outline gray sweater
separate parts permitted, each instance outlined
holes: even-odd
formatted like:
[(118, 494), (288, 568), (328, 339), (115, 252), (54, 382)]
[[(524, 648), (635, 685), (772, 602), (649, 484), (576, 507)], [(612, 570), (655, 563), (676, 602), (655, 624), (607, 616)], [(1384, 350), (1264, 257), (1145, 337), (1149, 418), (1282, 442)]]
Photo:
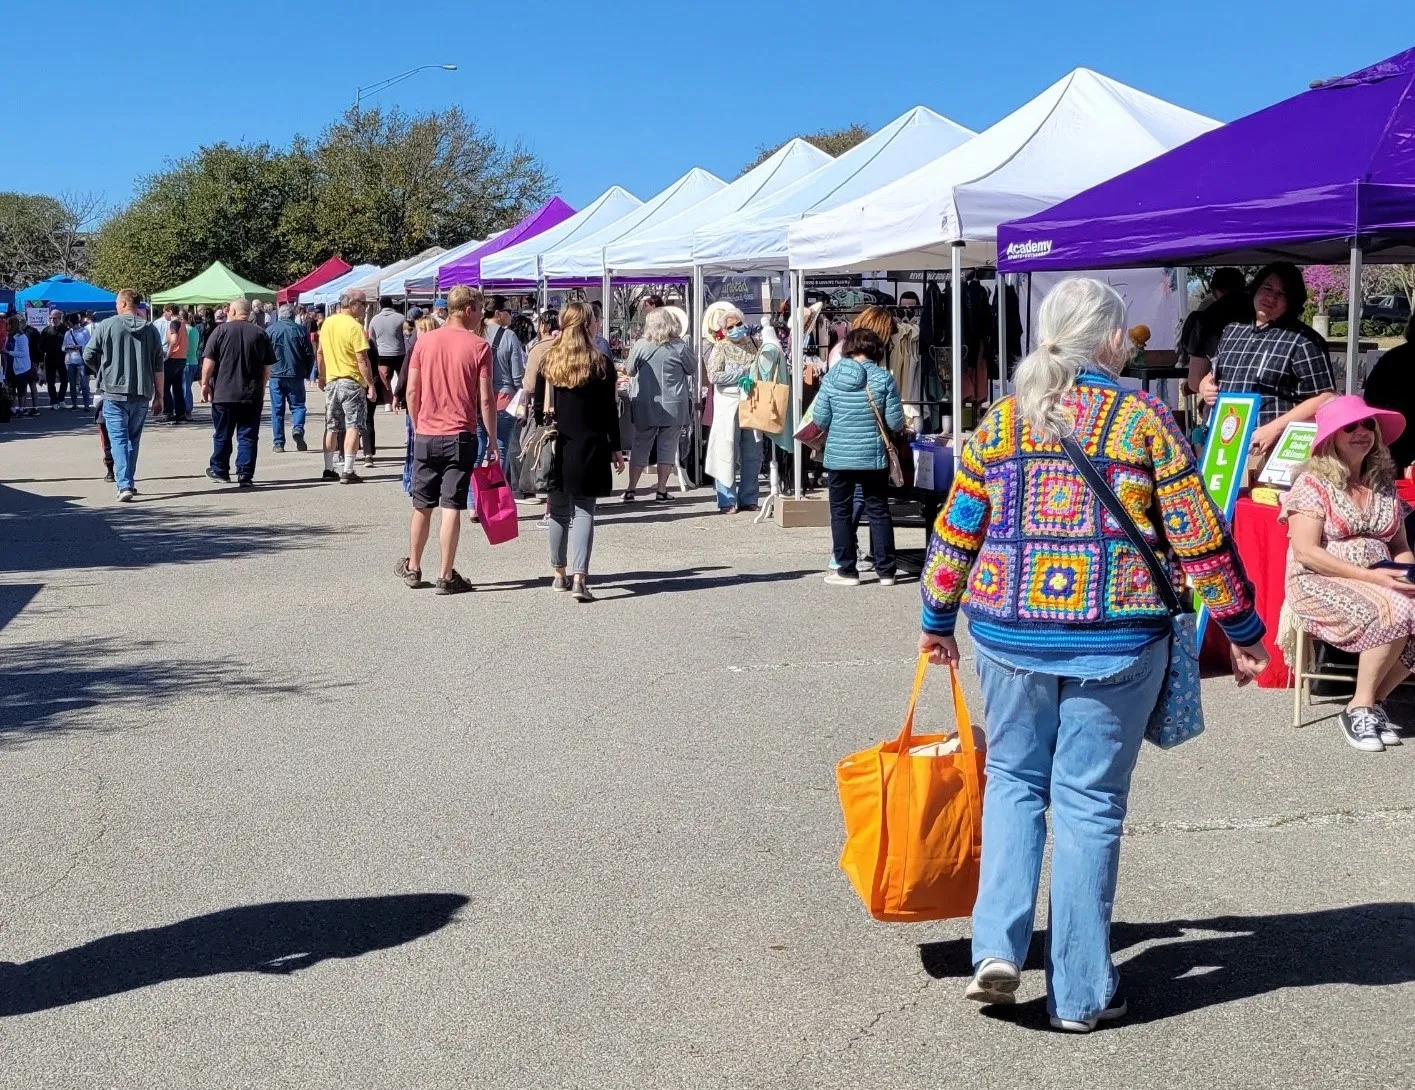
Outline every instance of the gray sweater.
[(87, 370), (97, 376), (97, 389), (100, 394), (110, 397), (140, 396), (151, 400), (156, 391), (155, 375), (162, 373), (166, 353), (156, 328), (145, 319), (133, 314), (119, 314), (106, 319), (94, 327), (90, 341), (84, 350), (84, 362)]
[(632, 401), (632, 421), (637, 428), (666, 427), (688, 423), (691, 407), (691, 387), (693, 364), (690, 350), (682, 340), (675, 339), (663, 344), (643, 339), (636, 342), (631, 349), (626, 368), (628, 375), (635, 380)]

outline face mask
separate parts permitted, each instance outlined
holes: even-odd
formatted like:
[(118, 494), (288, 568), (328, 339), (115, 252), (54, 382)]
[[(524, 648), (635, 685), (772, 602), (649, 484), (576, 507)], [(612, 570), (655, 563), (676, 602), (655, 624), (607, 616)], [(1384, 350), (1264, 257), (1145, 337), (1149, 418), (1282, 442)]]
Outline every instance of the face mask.
[(727, 335), (729, 339), (735, 342), (740, 342), (748, 337), (748, 333), (745, 327), (740, 325), (727, 330)]

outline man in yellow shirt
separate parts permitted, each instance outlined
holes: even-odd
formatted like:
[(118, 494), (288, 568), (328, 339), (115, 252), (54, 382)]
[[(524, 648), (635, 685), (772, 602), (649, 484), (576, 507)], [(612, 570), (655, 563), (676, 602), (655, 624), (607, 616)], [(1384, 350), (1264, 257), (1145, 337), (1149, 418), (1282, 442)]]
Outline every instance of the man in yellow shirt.
[[(362, 435), (369, 426), (370, 403), (377, 403), (377, 390), (369, 360), (369, 344), (362, 325), (367, 300), (363, 291), (351, 290), (341, 295), (339, 312), (329, 317), (321, 327), (317, 353), (318, 387), (326, 393), (326, 429), (324, 441), (324, 480), (338, 480), (343, 484), (363, 483), (353, 470)], [(342, 432), (344, 436), (341, 462), (337, 436)]]

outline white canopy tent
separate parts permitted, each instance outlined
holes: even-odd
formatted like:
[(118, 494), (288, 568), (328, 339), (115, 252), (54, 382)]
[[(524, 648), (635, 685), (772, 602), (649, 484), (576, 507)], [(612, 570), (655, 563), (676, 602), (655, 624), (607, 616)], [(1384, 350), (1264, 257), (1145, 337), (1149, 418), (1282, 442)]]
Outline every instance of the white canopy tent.
[(446, 252), (443, 247), (435, 246), (426, 249), (414, 256), (392, 264), (377, 270), (372, 274), (354, 283), (351, 287), (363, 290), (372, 300), (383, 294), (380, 290), (383, 281)]
[(458, 259), (474, 250), (497, 235), (493, 234), (487, 239), (474, 239), (434, 255), (430, 255), (411, 266), (381, 280), (379, 290), (381, 296), (401, 297), (409, 294), (428, 295), (435, 294), (437, 272), (442, 265)]
[(480, 271), (483, 284), (495, 285), (533, 286), (541, 281), (540, 265), (542, 256), (558, 249), (570, 249), (645, 203), (621, 187), (613, 186), (579, 212), (544, 232), (482, 260)]
[(665, 221), (637, 230), (605, 246), (605, 264), (617, 275), (660, 274), (667, 276), (686, 276), (691, 273), (694, 236), (696, 229), (751, 207), (754, 203), (769, 200), (834, 159), (804, 139), (797, 138), (790, 141), (758, 166), (694, 206)]
[(696, 230), (693, 258), (694, 266), (738, 272), (785, 269), (788, 264), (788, 228), (803, 217), (855, 199), (965, 143), (975, 133), (921, 105), (900, 116), (854, 148), (770, 198)]
[(355, 267), (345, 274), (314, 289), (301, 293), (298, 298), (299, 303), (307, 305), (317, 305), (329, 306), (337, 304), (341, 293), (353, 287), (370, 276), (379, 272), (380, 267), (373, 264), (362, 264)]
[(998, 224), (1043, 209), (1217, 127), (1220, 123), (1082, 68), (1074, 71), (968, 143), (890, 183), (794, 225), (788, 232), (794, 290), (800, 291), (806, 274), (813, 271), (949, 270), (953, 284), (952, 418), (954, 451), (962, 443), (962, 269), (995, 263)]
[(562, 280), (581, 280), (606, 276), (605, 251), (608, 246), (644, 230), (650, 230), (698, 206), (728, 187), (723, 181), (705, 170), (695, 167), (676, 180), (654, 197), (607, 226), (577, 242), (573, 248), (561, 248), (544, 253), (541, 264), (541, 277), (552, 284)]
[(1039, 211), (1218, 127), (1219, 123), (1083, 68), (1074, 71), (969, 142), (895, 180), (804, 219), (789, 229), (790, 266), (799, 270), (859, 271), (949, 268), (956, 242), (964, 242), (964, 262), (975, 265), (995, 263), (997, 225)]

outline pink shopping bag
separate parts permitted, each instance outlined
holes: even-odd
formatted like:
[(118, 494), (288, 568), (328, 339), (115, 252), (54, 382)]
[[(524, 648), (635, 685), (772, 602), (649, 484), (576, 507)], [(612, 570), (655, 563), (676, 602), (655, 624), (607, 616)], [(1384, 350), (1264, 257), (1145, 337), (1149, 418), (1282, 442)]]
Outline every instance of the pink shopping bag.
[(472, 487), (474, 498), (474, 507), (489, 544), (496, 545), (516, 539), (518, 535), (518, 520), (516, 506), (499, 463), (475, 467), (472, 476)]

